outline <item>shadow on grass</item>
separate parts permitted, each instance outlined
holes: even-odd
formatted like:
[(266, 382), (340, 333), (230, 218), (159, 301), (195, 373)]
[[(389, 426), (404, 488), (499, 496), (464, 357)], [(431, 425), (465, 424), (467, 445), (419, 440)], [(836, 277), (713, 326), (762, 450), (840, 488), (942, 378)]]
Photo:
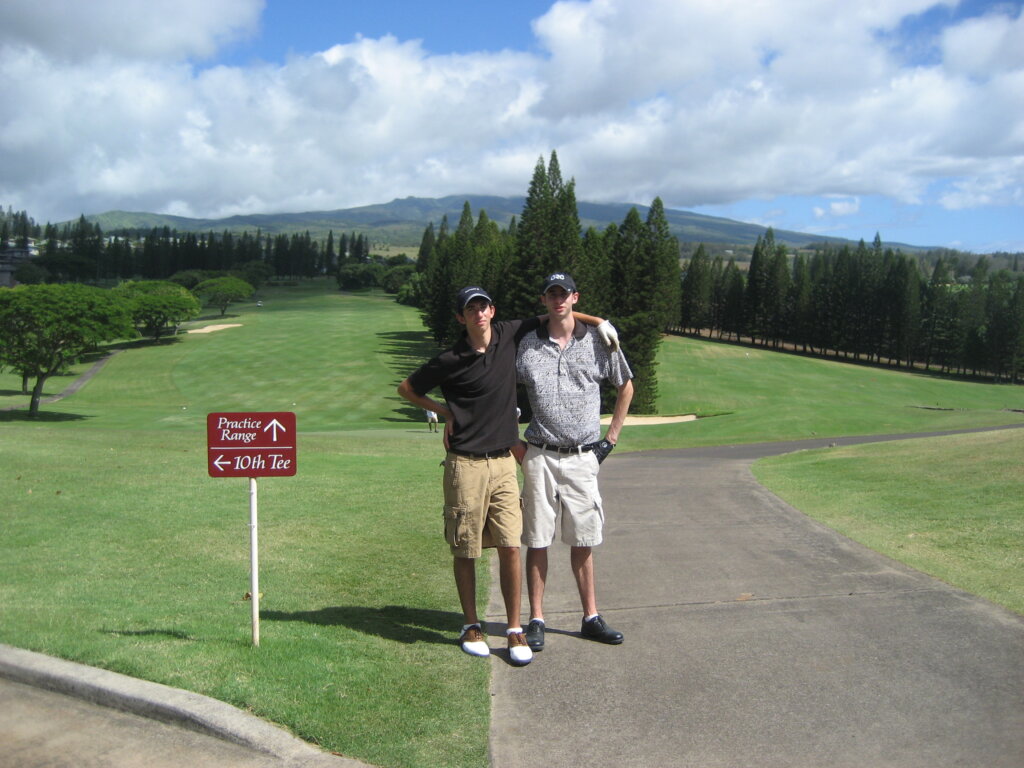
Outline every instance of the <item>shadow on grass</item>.
[(285, 612), (281, 611), (260, 611), (261, 619), (269, 621), (299, 621), (322, 626), (345, 626), (360, 632), (404, 643), (422, 642), (440, 644), (451, 644), (453, 635), (462, 625), (462, 616), (458, 613), (398, 606), (387, 606), (379, 608), (360, 606), (333, 606), (310, 611)]
[(100, 629), (99, 632), (106, 634), (122, 637), (149, 637), (153, 636), (192, 641), (196, 639), (193, 635), (176, 630), (164, 629), (132, 630), (122, 630)]
[(394, 401), (400, 405), (393, 408), (392, 412), (396, 416), (388, 417), (382, 417), (381, 421), (402, 423), (415, 422), (420, 422), (426, 424), (426, 418), (423, 410), (410, 404), (399, 396), (390, 396), (385, 399), (390, 401)]
[[(439, 351), (428, 331), (404, 332), (381, 332), (376, 334), (379, 341), (379, 348), (388, 359), (388, 368), (399, 377), (395, 382), (395, 386)], [(425, 422), (425, 416), (422, 410), (412, 406), (398, 396), (391, 396), (386, 399), (396, 401), (400, 405), (392, 410), (393, 417), (384, 417), (383, 421), (402, 423), (412, 421)]]
[(58, 413), (41, 410), (33, 418), (28, 411), (28, 403), (23, 406), (13, 406), (9, 409), (0, 409), (0, 423), (7, 422), (17, 422), (39, 424), (68, 422), (85, 420), (94, 417), (85, 415), (69, 413)]
[(240, 317), (241, 314), (229, 312), (222, 314), (218, 310), (204, 314), (202, 314), (192, 319), (189, 323), (194, 323), (212, 320), (222, 320)]
[(388, 365), (392, 371), (403, 379), (425, 362), (439, 352), (439, 348), (427, 331), (404, 331), (402, 332), (381, 332), (376, 334), (378, 341), (378, 348), (389, 358)]
[(185, 332), (177, 334), (169, 333), (156, 338), (148, 336), (119, 342), (109, 345), (106, 349), (111, 351), (143, 348), (168, 345), (182, 343)]

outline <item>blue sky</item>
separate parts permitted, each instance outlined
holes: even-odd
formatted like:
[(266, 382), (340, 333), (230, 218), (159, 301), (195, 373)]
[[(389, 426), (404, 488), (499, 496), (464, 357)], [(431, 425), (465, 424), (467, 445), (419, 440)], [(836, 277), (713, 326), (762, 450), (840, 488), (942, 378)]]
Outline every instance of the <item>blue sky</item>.
[(805, 232), (954, 248), (979, 252), (1024, 250), (1024, 2), (904, 0), (772, 0), (588, 0), (436, 3), (389, 0), (89, 0), (4, 0), (0, 7), (0, 203), (48, 222), (114, 209), (151, 211), (198, 217), (344, 208), (413, 195), (525, 194), (536, 162), (556, 150), (564, 174), (575, 179), (578, 199), (648, 204), (657, 195), (668, 206)]
[(401, 40), (421, 39), (426, 50), (436, 54), (498, 51), (508, 48), (525, 51), (536, 47), (530, 22), (545, 13), (552, 4), (551, 0), (517, 0), (513, 2), (457, 1), (434, 3), (411, 0), (378, 0), (374, 2), (352, 2), (344, 0), (286, 0), (266, 3), (258, 34), (227, 49), (218, 57), (218, 61), (245, 64), (255, 59), (283, 62), (292, 54), (309, 55), (341, 42), (350, 42), (358, 35), (375, 39), (390, 34)]

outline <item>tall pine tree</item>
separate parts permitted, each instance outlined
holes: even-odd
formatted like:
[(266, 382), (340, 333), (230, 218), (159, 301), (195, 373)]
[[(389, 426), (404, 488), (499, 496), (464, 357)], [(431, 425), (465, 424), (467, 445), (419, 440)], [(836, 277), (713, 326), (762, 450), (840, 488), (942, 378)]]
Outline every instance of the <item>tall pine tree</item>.
[(506, 309), (499, 304), (499, 310), (509, 312), (508, 317), (526, 317), (540, 312), (539, 297), (544, 278), (556, 270), (573, 271), (581, 255), (582, 248), (575, 192), (575, 182), (563, 183), (556, 152), (553, 151), (547, 168), (542, 157), (538, 160), (521, 217), (517, 225), (515, 257), (508, 281), (508, 294), (501, 298), (510, 305)]
[(617, 229), (616, 225), (611, 224), (603, 234), (592, 227), (588, 228), (582, 239), (581, 255), (574, 269), (573, 275), (580, 293), (579, 310), (598, 316), (607, 317), (611, 314), (611, 296), (613, 292), (611, 278), (611, 260), (608, 244), (615, 241)]
[(666, 319), (663, 313), (667, 303), (664, 298), (657, 295), (659, 277), (650, 248), (651, 242), (647, 228), (634, 206), (628, 213), (622, 225), (615, 233), (615, 241), (610, 244), (611, 264), (611, 316), (619, 330), (622, 345), (634, 373), (634, 395), (630, 410), (636, 413), (647, 414), (656, 412), (657, 391), (656, 368), (656, 354)]
[(710, 264), (703, 242), (698, 247), (690, 259), (683, 276), (681, 306), (679, 325), (685, 330), (699, 331), (710, 324), (713, 287)]
[(675, 324), (679, 315), (681, 299), (680, 249), (677, 238), (671, 234), (661, 198), (657, 196), (651, 204), (646, 221), (646, 244), (652, 277), (653, 287), (651, 320), (657, 325), (660, 332)]
[(426, 272), (429, 266), (431, 256), (436, 242), (433, 222), (430, 222), (424, 232), (421, 241), (418, 252), (416, 266), (417, 272)]

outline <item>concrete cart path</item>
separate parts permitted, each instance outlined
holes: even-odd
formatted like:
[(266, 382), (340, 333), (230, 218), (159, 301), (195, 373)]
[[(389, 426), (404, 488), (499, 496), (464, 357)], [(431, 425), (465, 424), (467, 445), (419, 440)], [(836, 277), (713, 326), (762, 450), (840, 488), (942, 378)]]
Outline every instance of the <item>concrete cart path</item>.
[[(565, 544), (552, 546), (546, 603), (547, 647), (525, 668), (511, 667), (500, 650), (493, 663), (491, 749), (493, 766), (543, 765), (549, 768), (583, 765), (750, 768), (848, 768), (976, 766), (1018, 768), (1024, 765), (1024, 618), (951, 587), (856, 544), (796, 511), (759, 485), (749, 470), (755, 458), (801, 449), (902, 438), (870, 437), (614, 455), (603, 466), (601, 479), (607, 519), (605, 543), (595, 551), (599, 608), (612, 626), (626, 634), (624, 645), (606, 646), (579, 638), (581, 612)], [(492, 647), (501, 648), (503, 613), (495, 574), (489, 612)]]
[(367, 768), (363, 763), (324, 752), (272, 724), (225, 703), (198, 694), (0, 644), (0, 768), (180, 768)]
[(112, 709), (77, 698), (0, 678), (0, 708), (5, 712), (0, 719), (0, 766), (7, 768), (79, 768), (85, 766), (99, 766), (153, 768), (179, 768), (183, 766), (231, 766), (235, 768), (271, 768), (282, 765), (279, 759), (220, 739), (130, 713)]

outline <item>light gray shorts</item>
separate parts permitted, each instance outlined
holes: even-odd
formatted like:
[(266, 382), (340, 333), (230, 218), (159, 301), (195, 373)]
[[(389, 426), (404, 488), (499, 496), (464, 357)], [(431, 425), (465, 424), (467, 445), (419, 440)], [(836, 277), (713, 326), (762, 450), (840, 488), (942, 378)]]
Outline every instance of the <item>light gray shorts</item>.
[(600, 466), (593, 452), (561, 454), (529, 445), (522, 463), (524, 486), (522, 494), (524, 508), (522, 544), (532, 548), (543, 548), (552, 545), (559, 516), (562, 542), (570, 546), (587, 547), (601, 544), (604, 515), (597, 479)]

